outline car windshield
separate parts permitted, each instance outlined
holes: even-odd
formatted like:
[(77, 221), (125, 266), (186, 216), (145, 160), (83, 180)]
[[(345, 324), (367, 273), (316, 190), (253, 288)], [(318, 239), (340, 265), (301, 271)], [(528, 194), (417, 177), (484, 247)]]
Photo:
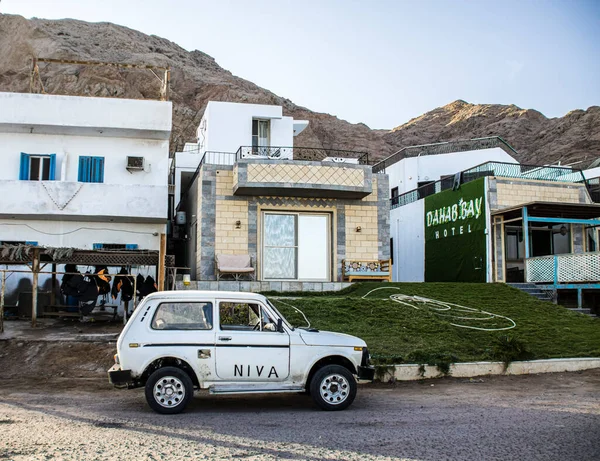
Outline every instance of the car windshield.
[[(277, 299), (277, 302), (283, 305), (292, 309), (302, 316), (306, 325), (302, 326), (299, 324), (294, 324), (291, 328), (297, 327), (303, 329), (310, 329), (311, 327), (310, 322), (306, 316), (303, 311), (292, 305), (285, 302), (280, 299)], [(291, 326), (290, 322), (286, 320), (283, 316), (277, 309), (270, 300), (268, 300), (269, 304), (274, 310), (283, 320), (287, 324), (285, 325)]]
[(266, 300), (269, 306), (278, 317), (282, 319), (283, 323), (289, 328), (293, 330), (294, 328), (279, 311), (274, 305), (267, 297)]

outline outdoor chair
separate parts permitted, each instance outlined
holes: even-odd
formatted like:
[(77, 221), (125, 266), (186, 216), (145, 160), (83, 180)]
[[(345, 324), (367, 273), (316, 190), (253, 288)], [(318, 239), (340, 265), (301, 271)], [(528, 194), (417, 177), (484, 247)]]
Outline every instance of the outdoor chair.
[(222, 277), (228, 275), (232, 276), (234, 280), (240, 280), (240, 277), (247, 276), (254, 280), (255, 278), (255, 270), (252, 266), (252, 261), (250, 255), (235, 255), (219, 254), (215, 257), (217, 280), (221, 280)]

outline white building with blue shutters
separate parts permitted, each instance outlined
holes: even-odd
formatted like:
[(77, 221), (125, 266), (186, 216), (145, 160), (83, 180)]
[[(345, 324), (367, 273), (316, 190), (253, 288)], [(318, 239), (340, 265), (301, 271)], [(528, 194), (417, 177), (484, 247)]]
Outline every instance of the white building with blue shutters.
[(167, 220), (169, 143), (172, 121), (172, 102), (65, 96), (37, 94), (0, 93), (0, 242), (34, 242), (41, 246), (66, 247), (80, 249), (117, 248), (159, 250), (160, 234), (165, 233)]

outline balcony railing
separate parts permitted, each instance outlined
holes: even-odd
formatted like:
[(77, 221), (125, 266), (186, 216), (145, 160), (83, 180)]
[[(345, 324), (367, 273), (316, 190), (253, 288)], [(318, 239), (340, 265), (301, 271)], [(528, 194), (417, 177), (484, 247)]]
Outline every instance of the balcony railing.
[(457, 181), (460, 185), (483, 177), (499, 177), (520, 179), (539, 180), (570, 183), (583, 182), (584, 178), (583, 171), (565, 167), (549, 166), (527, 165), (514, 163), (492, 162), (487, 162), (456, 174), (428, 184), (407, 192), (391, 199), (391, 208), (397, 208), (442, 191), (454, 188)]
[(553, 255), (529, 258), (526, 261), (526, 281), (530, 283), (549, 283), (556, 284), (565, 283), (600, 282), (600, 252), (588, 252), (590, 253), (569, 254)]
[(427, 155), (436, 155), (460, 152), (494, 148), (500, 148), (512, 156), (519, 154), (504, 140), (500, 137), (487, 137), (467, 140), (445, 142), (405, 147), (387, 158), (377, 163), (373, 167), (373, 173), (385, 172), (386, 168), (396, 163), (404, 158), (408, 158)]
[(316, 161), (330, 161), (336, 163), (351, 163), (355, 164), (368, 165), (368, 153), (364, 152), (344, 150), (305, 147), (257, 146), (241, 146), (236, 153), (236, 159), (270, 159), (274, 160), (281, 159), (295, 160)]

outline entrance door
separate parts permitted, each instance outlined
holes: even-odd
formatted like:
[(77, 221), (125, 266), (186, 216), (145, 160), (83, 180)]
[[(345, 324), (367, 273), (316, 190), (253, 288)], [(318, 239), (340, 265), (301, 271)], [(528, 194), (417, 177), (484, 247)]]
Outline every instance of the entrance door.
[(266, 280), (292, 280), (315, 281), (329, 281), (331, 276), (331, 260), (330, 215), (325, 213), (304, 213), (264, 212), (263, 219), (262, 277)]
[(219, 309), (219, 325), (216, 332), (216, 374), (221, 380), (231, 382), (260, 382), (283, 381), (289, 376), (290, 355), (290, 342), (288, 332), (276, 332), (276, 321), (260, 303), (250, 302), (243, 302), (223, 299), (218, 301)]

